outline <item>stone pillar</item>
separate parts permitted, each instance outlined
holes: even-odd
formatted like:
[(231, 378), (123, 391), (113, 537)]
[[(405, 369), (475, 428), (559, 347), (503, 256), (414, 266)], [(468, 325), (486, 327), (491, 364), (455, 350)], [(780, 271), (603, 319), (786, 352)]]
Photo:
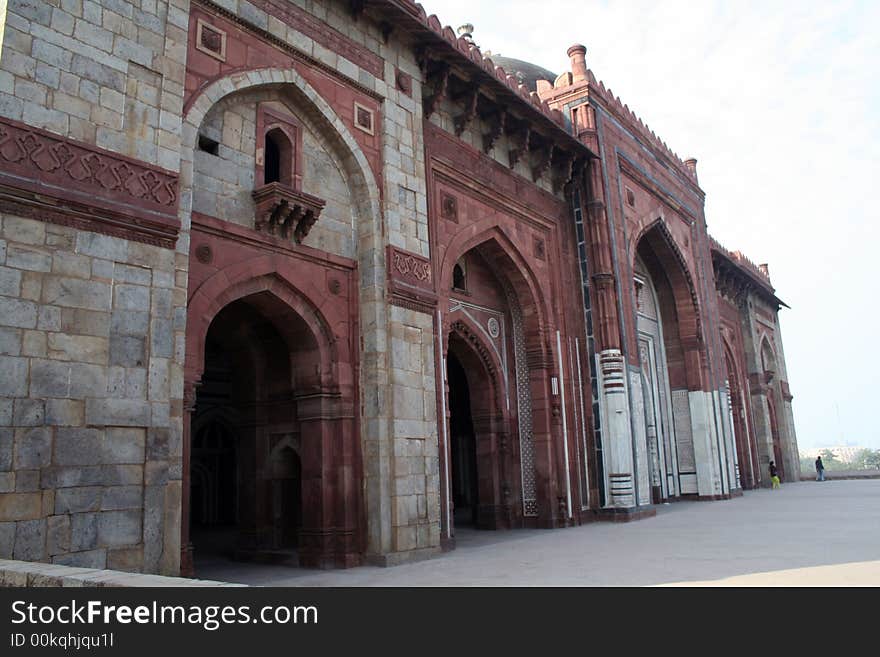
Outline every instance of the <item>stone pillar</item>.
[(320, 568), (351, 567), (361, 564), (361, 549), (358, 527), (361, 515), (360, 492), (355, 471), (355, 433), (353, 427), (353, 404), (334, 390), (323, 390), (316, 393), (297, 396), (297, 413), (304, 442), (310, 442), (320, 446), (319, 451), (314, 451), (306, 445), (303, 450), (302, 477), (303, 526), (300, 531), (300, 562), (303, 566)]
[(608, 490), (606, 506), (610, 507), (625, 508), (635, 506), (631, 440), (630, 411), (626, 392), (624, 360), (620, 349), (606, 349), (599, 353), (599, 383), (604, 432), (603, 450)]
[(627, 508), (635, 506), (633, 472), (632, 433), (628, 395), (626, 391), (626, 371), (621, 345), (617, 292), (613, 270), (612, 248), (605, 207), (600, 165), (598, 161), (590, 161), (586, 181), (589, 192), (587, 204), (593, 267), (592, 276), (594, 294), (597, 344), (599, 352), (599, 367), (598, 380), (606, 489), (605, 506), (609, 508)]
[(733, 415), (733, 404), (729, 382), (725, 381), (724, 389), (721, 394), (722, 416), (722, 420), (723, 424), (728, 456), (728, 474), (731, 490), (742, 488), (739, 461), (736, 442), (736, 430)]

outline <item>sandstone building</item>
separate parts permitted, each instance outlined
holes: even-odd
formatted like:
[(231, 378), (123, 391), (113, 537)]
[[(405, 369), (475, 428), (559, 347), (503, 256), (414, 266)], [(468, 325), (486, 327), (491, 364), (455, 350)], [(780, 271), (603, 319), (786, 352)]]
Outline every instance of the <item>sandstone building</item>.
[(408, 0), (9, 0), (1, 17), (0, 94), (0, 557), (171, 574), (197, 572), (200, 555), (213, 554), (322, 567), (396, 563), (454, 548), (456, 528), (556, 527), (648, 516), (660, 502), (686, 498), (725, 499), (766, 483), (770, 458), (794, 481), (799, 464), (775, 295), (766, 269), (714, 242), (708, 233), (695, 160), (681, 160), (587, 69), (583, 46), (570, 47), (571, 69), (558, 76), (518, 60), (485, 58), (466, 32), (460, 35)]

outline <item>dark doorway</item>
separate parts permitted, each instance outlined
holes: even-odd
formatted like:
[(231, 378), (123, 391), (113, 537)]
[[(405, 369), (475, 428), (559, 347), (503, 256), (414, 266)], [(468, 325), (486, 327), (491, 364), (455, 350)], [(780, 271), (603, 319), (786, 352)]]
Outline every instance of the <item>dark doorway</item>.
[(230, 303), (214, 318), (206, 338), (204, 372), (197, 393), (191, 432), (190, 509), (190, 534), (198, 572), (199, 561), (223, 559), (282, 562), (295, 565), (297, 561), (298, 532), (302, 524), (302, 466), (296, 448), (300, 439), (291, 375), (291, 354), (287, 343), (272, 323), (261, 312), (256, 297)]
[(450, 433), (452, 496), (455, 526), (477, 526), (478, 519), (479, 499), (476, 440), (473, 422), (470, 391), (465, 370), (455, 353), (450, 349), (447, 362), (447, 378), (449, 387)]
[(298, 536), (302, 523), (302, 498), (301, 491), (302, 469), (300, 458), (294, 449), (288, 446), (283, 446), (274, 456), (272, 460), (272, 491), (273, 527), (275, 532), (274, 543), (280, 549), (292, 549), (298, 545)]
[(237, 532), (238, 504), (237, 492), (236, 435), (228, 421), (217, 414), (211, 414), (202, 420), (193, 435), (191, 465), (191, 538), (211, 554), (229, 557), (233, 555)]

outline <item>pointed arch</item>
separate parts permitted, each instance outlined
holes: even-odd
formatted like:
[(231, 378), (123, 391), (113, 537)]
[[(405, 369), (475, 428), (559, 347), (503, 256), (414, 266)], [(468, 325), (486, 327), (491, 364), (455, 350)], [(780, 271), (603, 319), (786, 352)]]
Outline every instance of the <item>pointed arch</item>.
[(738, 360), (735, 356), (736, 352), (728, 336), (722, 335), (721, 339), (724, 365), (727, 373), (728, 389), (728, 402), (732, 419), (732, 425), (741, 487), (745, 489), (755, 488), (760, 480), (760, 474), (757, 470), (758, 456), (757, 445), (753, 438), (746, 407), (746, 397), (745, 378)]
[(545, 338), (548, 330), (549, 310), (547, 296), (541, 292), (541, 288), (528, 261), (496, 220), (486, 220), (472, 225), (455, 236), (449, 243), (440, 266), (438, 281), (440, 291), (452, 289), (454, 267), (465, 254), (475, 249), (496, 268), (497, 275), (511, 287), (522, 309), (524, 329), (530, 362), (537, 359), (541, 363), (550, 359), (550, 348)]
[(188, 302), (188, 314), (186, 368), (188, 380), (197, 380), (204, 368), (204, 343), (211, 323), (220, 311), (234, 301), (266, 292), (277, 300), (278, 304), (264, 303), (261, 309), (290, 344), (295, 345), (298, 338), (293, 333), (295, 325), (286, 314), (287, 310), (297, 315), (299, 319), (307, 325), (315, 339), (315, 347), (319, 353), (320, 370), (319, 383), (321, 387), (332, 385), (340, 380), (339, 362), (351, 362), (350, 358), (340, 359), (339, 346), (327, 320), (316, 303), (276, 267), (273, 257), (269, 256), (248, 262), (246, 266), (234, 265), (216, 273), (195, 290)]
[[(674, 367), (675, 363), (670, 361), (670, 373), (675, 378), (677, 370), (689, 390), (701, 390), (705, 379), (701, 313), (694, 282), (686, 261), (663, 218), (659, 217), (643, 228), (634, 242), (635, 246), (631, 255), (630, 270), (635, 271), (637, 258), (641, 258), (654, 283), (659, 299), (668, 357), (673, 361), (680, 359), (682, 368)], [(679, 386), (673, 381), (673, 387)]]
[[(362, 268), (369, 273), (370, 279), (361, 281), (364, 287), (380, 286), (384, 283), (385, 269), (379, 190), (375, 176), (363, 151), (345, 124), (328, 103), (297, 71), (291, 68), (264, 68), (237, 72), (216, 80), (201, 90), (186, 110), (181, 129), (180, 193), (179, 215), (182, 230), (188, 232), (191, 224), (195, 153), (199, 129), (206, 116), (216, 104), (236, 93), (260, 88), (284, 90), (294, 102), (296, 107), (317, 126), (342, 158), (357, 218), (356, 225), (357, 239), (362, 248), (358, 252)], [(383, 304), (371, 304), (377, 314), (376, 319), (383, 319)], [(180, 242), (188, 251), (188, 239)]]
[(480, 331), (471, 319), (466, 316), (460, 316), (451, 323), (450, 328), (445, 337), (447, 350), (451, 336), (456, 335), (472, 350), (474, 358), (471, 362), (475, 365), (479, 363), (485, 371), (493, 386), (493, 394), (497, 395), (498, 377), (502, 366), (493, 352), (485, 343)]
[(777, 357), (771, 340), (769, 336), (766, 332), (762, 332), (762, 335), (759, 341), (760, 347), (760, 354), (762, 370), (767, 374), (775, 376), (777, 369)]

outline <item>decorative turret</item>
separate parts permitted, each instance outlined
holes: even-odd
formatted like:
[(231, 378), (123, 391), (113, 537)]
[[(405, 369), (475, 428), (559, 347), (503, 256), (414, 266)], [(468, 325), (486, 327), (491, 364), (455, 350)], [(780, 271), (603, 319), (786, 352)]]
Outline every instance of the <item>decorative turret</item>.
[(585, 62), (586, 46), (579, 44), (575, 44), (568, 48), (567, 54), (570, 58), (571, 63), (572, 83), (588, 80), (586, 61)]
[(698, 182), (697, 171), (696, 167), (697, 163), (697, 159), (692, 157), (693, 158), (686, 159), (684, 163), (688, 170), (691, 174), (695, 182)]

